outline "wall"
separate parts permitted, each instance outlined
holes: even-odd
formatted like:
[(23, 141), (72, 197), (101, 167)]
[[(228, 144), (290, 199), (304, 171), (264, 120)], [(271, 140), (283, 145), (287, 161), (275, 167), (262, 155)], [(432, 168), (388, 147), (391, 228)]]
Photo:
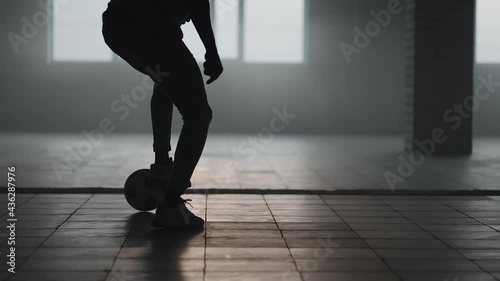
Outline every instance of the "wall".
[(466, 107), (467, 100), (472, 100), (473, 85), (475, 0), (470, 0), (459, 2), (448, 0), (437, 1), (429, 0), (417, 0), (412, 3), (414, 20), (413, 45), (409, 47), (413, 52), (414, 59), (413, 64), (414, 71), (413, 75), (412, 122), (413, 132), (412, 139), (413, 149), (422, 150), (422, 146), (416, 143), (428, 140), (433, 140), (439, 144), (435, 148), (434, 154), (447, 155), (459, 155), (472, 153), (472, 115), (461, 115), (457, 110), (457, 106)]
[[(500, 135), (500, 127), (498, 123), (500, 119), (500, 88), (496, 88), (495, 92), (492, 92), (490, 97), (483, 101), (480, 101), (477, 105), (477, 109), (474, 113), (473, 128), (474, 135), (486, 136), (493, 135)], [(493, 81), (500, 82), (500, 64), (477, 64), (475, 68), (475, 76), (474, 81), (475, 85), (480, 84), (479, 77), (489, 78), (487, 77), (492, 74)]]
[[(353, 43), (355, 25), (361, 28), (374, 19), (369, 11), (385, 9), (389, 0), (310, 0), (307, 33), (307, 63), (301, 65), (247, 64), (225, 61), (225, 74), (217, 82), (207, 88), (214, 115), (211, 132), (231, 132), (254, 133), (267, 126), (273, 114), (272, 109), (287, 106), (289, 112), (298, 115), (287, 128), (286, 133), (398, 134), (402, 134), (405, 96), (405, 60), (404, 13), (394, 16), (389, 26), (384, 28), (360, 54), (353, 55), (351, 64), (347, 62), (339, 46), (341, 42)], [(35, 36), (15, 54), (5, 35), (9, 31), (19, 33), (23, 23), (21, 19), (25, 16), (31, 18), (40, 8), (36, 1), (3, 0), (1, 6), (0, 24), (2, 63), (0, 73), (0, 117), (5, 121), (0, 124), (1, 131), (79, 131), (97, 128), (101, 118), (109, 117), (116, 126), (117, 132), (150, 132), (149, 105), (147, 101), (142, 103), (123, 121), (110, 110), (110, 104), (124, 93), (130, 93), (135, 86), (142, 84), (143, 77), (123, 63), (59, 63), (47, 64), (47, 28), (41, 28)], [(179, 116), (176, 116), (176, 131), (180, 128)]]

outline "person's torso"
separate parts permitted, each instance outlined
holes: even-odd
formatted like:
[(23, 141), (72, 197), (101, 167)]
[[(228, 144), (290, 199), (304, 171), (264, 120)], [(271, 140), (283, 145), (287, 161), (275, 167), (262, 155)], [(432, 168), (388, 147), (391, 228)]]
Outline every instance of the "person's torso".
[(108, 9), (118, 20), (127, 25), (134, 25), (146, 27), (158, 28), (158, 30), (171, 31), (182, 38), (182, 31), (179, 23), (175, 22), (181, 17), (187, 16), (188, 14), (187, 6), (185, 4), (185, 0), (109, 0)]
[(179, 24), (177, 22), (179, 18), (184, 18), (188, 16), (187, 0), (110, 0), (109, 7), (119, 9), (129, 14), (134, 20), (141, 21), (161, 20), (166, 22), (170, 22), (174, 24)]

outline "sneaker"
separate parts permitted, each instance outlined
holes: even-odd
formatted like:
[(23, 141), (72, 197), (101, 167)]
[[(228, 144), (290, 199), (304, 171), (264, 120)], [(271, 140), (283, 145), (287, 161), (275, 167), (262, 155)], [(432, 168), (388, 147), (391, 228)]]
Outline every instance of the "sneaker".
[(173, 170), (174, 164), (172, 160), (172, 158), (170, 158), (170, 162), (167, 164), (161, 164), (157, 163), (153, 164), (150, 165), (150, 171), (151, 187), (161, 189), (166, 189), (168, 186)]
[(174, 208), (168, 208), (162, 204), (157, 208), (153, 220), (151, 224), (154, 227), (168, 229), (196, 229), (204, 227), (204, 220), (201, 218), (193, 214), (185, 205), (187, 203), (189, 204), (190, 199), (185, 200), (181, 198), (182, 202), (178, 206)]
[(174, 163), (170, 157), (170, 163), (166, 164), (162, 164), (154, 163), (156, 164), (151, 164), (150, 168), (150, 172), (151, 184), (154, 186), (159, 186), (157, 185), (166, 186), (170, 182), (170, 178), (172, 175), (173, 170), (174, 172)]
[[(169, 157), (170, 161), (168, 164), (163, 164), (155, 163), (150, 165), (150, 173), (151, 185), (153, 188), (164, 189), (164, 190), (167, 188), (170, 181), (171, 176), (173, 172), (174, 164), (173, 159)], [(188, 184), (188, 188), (192, 186), (191, 181), (189, 181)]]

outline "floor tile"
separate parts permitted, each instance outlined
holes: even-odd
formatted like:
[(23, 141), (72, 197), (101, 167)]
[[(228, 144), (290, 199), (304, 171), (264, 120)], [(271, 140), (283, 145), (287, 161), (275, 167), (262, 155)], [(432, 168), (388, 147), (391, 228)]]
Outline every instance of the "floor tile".
[(332, 239), (327, 237), (322, 239), (314, 239), (308, 238), (310, 239), (298, 238), (289, 238), (285, 240), (290, 248), (325, 248), (323, 247), (332, 248), (364, 248), (368, 247), (366, 243), (361, 239)]
[(404, 281), (420, 281), (424, 280), (429, 281), (442, 281), (446, 280), (451, 281), (494, 281), (495, 279), (487, 273), (481, 273), (475, 272), (471, 273), (455, 272), (446, 272), (448, 273), (440, 272), (425, 273), (417, 272), (398, 272), (398, 275), (402, 276)]
[(15, 274), (11, 280), (14, 281), (31, 281), (35, 280), (40, 281), (67, 281), (69, 280), (74, 281), (91, 281), (89, 280), (97, 281), (104, 281), (106, 277), (107, 273), (105, 272), (39, 272), (19, 272)]
[(249, 223), (229, 222), (207, 222), (206, 225), (207, 230), (218, 229), (222, 229), (229, 230), (233, 229), (238, 230), (278, 230), (277, 226), (275, 222), (263, 223), (247, 222)]
[(343, 220), (349, 224), (354, 223), (365, 223), (386, 224), (403, 224), (407, 223), (409, 224), (413, 224), (411, 221), (405, 218), (397, 218), (391, 217), (387, 218), (381, 217), (342, 217)]
[(377, 254), (373, 250), (364, 248), (336, 248), (325, 247), (321, 248), (290, 248), (291, 253), (294, 259), (357, 259), (378, 259)]
[(356, 231), (357, 234), (364, 239), (436, 239), (432, 235), (426, 232), (422, 231)]
[(406, 260), (398, 259), (386, 259), (388, 266), (393, 270), (397, 272), (409, 271), (438, 272), (469, 272), (480, 271), (482, 270), (472, 262), (468, 260), (442, 260), (410, 259)]
[(319, 222), (330, 223), (341, 223), (342, 221), (343, 220), (337, 217), (324, 216), (316, 217), (303, 217), (283, 216), (274, 216), (274, 220), (275, 219), (277, 223), (282, 223), (287, 222), (294, 223), (298, 222), (311, 223)]
[(354, 231), (346, 230), (340, 231), (342, 230), (286, 230), (282, 230), (283, 237), (286, 239), (301, 238), (324, 238), (339, 239), (346, 238), (355, 239), (360, 237)]
[(269, 223), (274, 222), (272, 216), (241, 216), (243, 215), (237, 216), (233, 216), (225, 215), (227, 216), (211, 215), (207, 215), (207, 222), (258, 222)]
[(131, 271), (126, 269), (128, 268), (124, 268), (120, 270), (115, 269), (110, 272), (106, 280), (107, 281), (158, 281), (171, 280), (194, 281), (203, 281), (203, 272), (190, 271), (176, 272), (168, 271), (170, 272), (159, 272), (137, 271)]
[(84, 221), (82, 222), (66, 222), (60, 226), (60, 229), (121, 229), (125, 228), (127, 229), (132, 226), (133, 222), (125, 221), (107, 221), (103, 222), (99, 221)]
[(415, 239), (366, 239), (365, 242), (371, 247), (375, 249), (387, 248), (392, 249), (425, 249), (444, 248), (448, 248), (448, 246), (442, 242), (436, 239), (419, 240)]
[(421, 229), (418, 225), (414, 224), (405, 223), (403, 224), (385, 224), (365, 223), (348, 223), (349, 227), (356, 231), (421, 231)]
[(473, 232), (478, 231), (489, 231), (493, 230), (489, 227), (484, 225), (446, 225), (426, 224), (420, 224), (421, 227), (426, 230), (432, 232), (436, 232), (451, 231), (457, 233), (467, 232), (469, 231)]
[(349, 226), (349, 225), (346, 224), (342, 222), (338, 223), (297, 223), (286, 222), (282, 222), (278, 223), (278, 225), (281, 231), (288, 230), (305, 230), (309, 231), (318, 230), (335, 230), (342, 231), (351, 230)]
[(203, 247), (170, 248), (168, 249), (162, 248), (139, 247), (123, 247), (120, 251), (117, 258), (144, 259), (154, 258), (157, 259), (169, 258), (188, 259), (203, 259), (205, 255), (205, 248)]
[(392, 217), (401, 217), (403, 216), (399, 213), (395, 211), (376, 211), (372, 210), (368, 211), (359, 211), (355, 210), (347, 211), (340, 211), (340, 210), (335, 212), (341, 217), (383, 217), (387, 218)]
[(237, 248), (246, 247), (253, 248), (251, 247), (262, 248), (287, 248), (284, 240), (280, 238), (271, 238), (255, 239), (251, 240), (246, 238), (207, 238), (206, 243), (207, 247), (232, 247)]
[(433, 232), (431, 233), (440, 239), (445, 240), (457, 239), (460, 240), (500, 240), (500, 232), (496, 232), (496, 231), (491, 230), (489, 231), (485, 231), (463, 232), (452, 231), (438, 232)]
[(442, 249), (438, 250), (430, 249), (375, 249), (376, 253), (383, 259), (445, 259), (465, 259), (465, 257), (457, 251), (449, 249)]
[(98, 228), (100, 229), (59, 229), (54, 232), (51, 237), (62, 237), (60, 238), (67, 237), (78, 237), (76, 238), (85, 237), (124, 237), (128, 234), (129, 230), (127, 229), (120, 229), (116, 228), (112, 229)]
[(54, 258), (71, 258), (92, 259), (97, 258), (95, 259), (115, 258), (120, 250), (120, 247), (108, 248), (103, 247), (95, 248), (90, 247), (80, 248), (69, 247), (67, 248), (39, 248), (33, 253), (32, 257), (40, 259), (45, 258), (51, 259)]
[(495, 259), (500, 260), (500, 249), (496, 250), (487, 249), (485, 250), (460, 250), (460, 254), (461, 253), (469, 259), (473, 260), (482, 259)]
[[(423, 196), (287, 195), (281, 201), (280, 194), (265, 196), (261, 195), (229, 194), (207, 195), (191, 194), (198, 202), (192, 212), (210, 217), (205, 229), (194, 231), (158, 230), (150, 225), (154, 212), (136, 212), (127, 205), (121, 194), (103, 194), (79, 196), (34, 196), (30, 206), (38, 206), (22, 214), (16, 240), (19, 273), (14, 280), (86, 280), (107, 281), (146, 280), (150, 281), (170, 279), (187, 281), (226, 280), (374, 280), (450, 280), (494, 280), (485, 270), (498, 275), (499, 246), (498, 230), (463, 215), (452, 208), (475, 214), (478, 219), (495, 222), (496, 206), (500, 201), (485, 197), (466, 196), (459, 198)], [(61, 199), (67, 199), (66, 205), (90, 200), (73, 215), (65, 208), (62, 214), (48, 211), (42, 204), (54, 205)], [(243, 177), (253, 177), (258, 174), (254, 171)], [(0, 231), (0, 235), (6, 237), (7, 231)], [(205, 211), (205, 197), (209, 205)], [(324, 199), (333, 205), (327, 206)]]
[(376, 271), (388, 272), (389, 270), (385, 264), (381, 260), (377, 259), (325, 259), (295, 259), (298, 268), (300, 272), (313, 272), (317, 271), (326, 272), (326, 271), (337, 272), (341, 271), (344, 272), (378, 272)]
[(212, 229), (208, 229), (206, 233), (206, 237), (211, 237), (209, 238), (217, 237), (240, 238), (281, 238), (282, 236), (279, 230), (247, 230), (249, 229), (243, 230), (224, 230)]
[(333, 280), (338, 281), (399, 281), (399, 278), (395, 274), (388, 272), (380, 272), (382, 273), (374, 272), (368, 272), (370, 273), (362, 272), (354, 272), (350, 273), (344, 272), (317, 272), (309, 273), (310, 272), (303, 274), (305, 281), (329, 281)]
[(500, 272), (500, 262), (498, 259), (492, 260), (483, 259), (481, 260), (475, 260), (474, 262), (478, 264), (481, 268), (489, 272)]
[(125, 240), (124, 247), (146, 247), (169, 248), (174, 248), (197, 247), (203, 247), (205, 244), (205, 240), (201, 238), (188, 239), (183, 238), (179, 238), (163, 239), (160, 237), (149, 239), (142, 237), (129, 237)]
[(262, 281), (277, 280), (298, 281), (302, 281), (301, 275), (297, 272), (289, 271), (283, 272), (207, 272), (206, 274), (205, 281), (237, 281), (242, 280)]
[(42, 245), (41, 247), (54, 248), (77, 248), (100, 247), (120, 247), (123, 243), (126, 237), (88, 237), (84, 238), (72, 237), (49, 237)]
[(293, 260), (289, 259), (284, 259), (276, 260), (272, 259), (264, 260), (240, 259), (210, 259), (206, 261), (206, 268), (207, 272), (280, 272), (297, 271)]
[(112, 271), (119, 272), (133, 272), (137, 271), (142, 272), (165, 272), (196, 271), (203, 271), (204, 267), (204, 263), (203, 259), (189, 259), (167, 258), (157, 259), (159, 258), (144, 258), (140, 259), (134, 258), (118, 258), (113, 266)]
[(291, 259), (291, 256), (289, 250), (285, 248), (243, 248), (221, 247), (208, 247), (206, 250), (206, 258), (209, 259)]
[(459, 249), (500, 249), (500, 244), (498, 240), (445, 240), (444, 242), (454, 248)]
[(114, 258), (94, 258), (88, 259), (73, 257), (75, 258), (37, 258), (31, 257), (26, 262), (21, 265), (21, 271), (43, 271), (47, 272), (64, 271), (103, 271), (110, 270), (112, 266)]

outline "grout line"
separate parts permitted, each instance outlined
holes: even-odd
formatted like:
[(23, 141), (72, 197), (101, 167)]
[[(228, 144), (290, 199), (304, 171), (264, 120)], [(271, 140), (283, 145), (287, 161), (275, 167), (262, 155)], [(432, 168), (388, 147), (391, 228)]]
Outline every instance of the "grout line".
[(122, 250), (123, 249), (126, 242), (130, 235), (131, 231), (136, 223), (139, 216), (142, 212), (137, 212), (139, 213), (130, 214), (130, 216), (135, 216), (133, 223), (131, 224), (126, 236), (122, 243), (118, 252), (114, 258), (110, 268), (105, 277), (104, 280), (107, 280), (112, 271), (113, 268), (116, 263), (116, 261)]
[[(43, 242), (38, 245), (33, 252), (29, 254), (19, 266), (18, 267), (16, 263), (16, 270), (17, 272), (17, 268), (21, 268), (24, 263), (39, 249), (40, 249), (43, 244), (58, 230), (59, 230), (62, 225), (66, 223), (71, 216), (72, 216), (84, 205), (95, 195), (93, 193), (92, 195), (88, 197), (85, 201), (70, 214), (69, 214), (67, 218), (55, 228), (53, 232), (44, 239)], [(37, 197), (40, 194), (36, 194), (29, 199), (24, 202), (23, 203), (27, 202), (32, 199)], [(10, 280), (15, 277), (12, 275), (5, 280)]]
[[(478, 222), (482, 225), (489, 227), (491, 229), (496, 232), (500, 232), (489, 225), (484, 223), (462, 211), (456, 208), (442, 200), (438, 198), (436, 198), (436, 199), (444, 204), (449, 207), (461, 213), (467, 217), (472, 219)], [(493, 277), (495, 280), (499, 280), (499, 279), (495, 277), (492, 273), (481, 266), (472, 259), (467, 258), (460, 250), (456, 249), (453, 249), (463, 256), (468, 260), (472, 262), (482, 270), (486, 273)], [(448, 247), (448, 244), (443, 241), (441, 242), (445, 243)], [(469, 240), (473, 240), (475, 239), (471, 239)], [(483, 239), (479, 239), (477, 240), (481, 240)], [(491, 200), (494, 201), (496, 200)]]
[[(456, 252), (467, 260), (471, 262), (475, 265), (480, 269), (482, 270), (482, 273), (484, 273), (488, 274), (495, 279), (496, 279), (492, 274), (481, 267), (481, 266), (471, 259), (467, 258), (464, 254), (457, 249), (451, 246), (442, 239), (441, 239), (435, 235), (431, 232), (427, 230), (411, 219), (385, 202), (385, 201), (381, 200), (386, 206), (392, 209), (403, 217), (411, 222), (417, 226), (422, 230), (426, 232), (433, 237), (444, 244), (445, 245), (450, 249)], [(433, 199), (442, 203), (450, 207), (449, 205), (437, 198), (433, 198)]]
[(273, 220), (277, 227), (286, 246), (295, 266), (296, 270), (298, 273), (302, 281), (305, 281), (304, 276), (303, 278), (302, 272), (299, 271), (299, 268), (297, 263), (295, 259), (292, 254), (291, 250), (287, 241), (283, 234), (283, 232), (279, 226), (271, 209), (264, 195), (265, 194), (262, 194), (262, 198), (263, 198), (270, 213), (273, 219)]
[[(451, 205), (450, 205), (444, 201), (438, 198), (436, 198), (436, 199), (444, 204), (450, 208), (461, 213), (467, 217), (472, 219), (483, 225), (488, 227), (494, 231), (496, 232), (500, 232), (500, 231), (492, 227), (488, 224), (484, 223), (476, 218), (473, 217)], [(491, 201), (494, 202), (496, 201), (492, 199)], [(487, 212), (486, 210), (485, 212)]]
[[(387, 264), (386, 260), (381, 257), (374, 248), (373, 248), (366, 242), (364, 238), (359, 235), (349, 224), (349, 223), (344, 220), (326, 201), (321, 195), (320, 197), (322, 201), (323, 199), (324, 204), (328, 206), (335, 214), (338, 217), (342, 220), (342, 222), (348, 226), (350, 230), (354, 232), (373, 252), (384, 264), (390, 272), (394, 273), (394, 274), (399, 280), (403, 281), (403, 277), (399, 276), (395, 270), (394, 270)], [(378, 198), (377, 199), (379, 201), (383, 201)]]
[(208, 240), (207, 233), (208, 215), (208, 194), (205, 194), (205, 224), (204, 231), (205, 235), (204, 256), (204, 263), (203, 276), (203, 280), (206, 280), (206, 276), (207, 260), (207, 238)]

